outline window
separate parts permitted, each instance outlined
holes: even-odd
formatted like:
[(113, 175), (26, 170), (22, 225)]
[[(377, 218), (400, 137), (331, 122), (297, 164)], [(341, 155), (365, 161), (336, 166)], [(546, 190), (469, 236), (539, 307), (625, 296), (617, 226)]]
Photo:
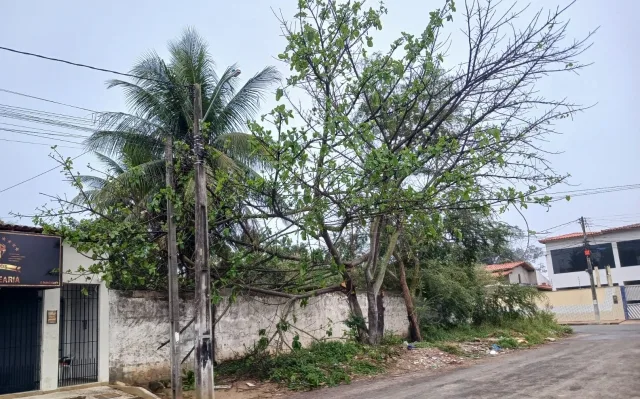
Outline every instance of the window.
[[(554, 274), (558, 274), (574, 272), (584, 272), (587, 268), (586, 255), (585, 257), (583, 247), (570, 248), (555, 250), (551, 250), (551, 255), (553, 264)], [(613, 257), (613, 253), (611, 243), (603, 244), (591, 245), (591, 257), (593, 266), (603, 269), (607, 266), (615, 267), (615, 263)]]
[(518, 281), (521, 285), (522, 282), (521, 280), (521, 276), (519, 273), (518, 276)]
[(634, 240), (630, 241), (626, 241), (618, 242), (618, 249), (620, 261), (622, 267), (631, 266), (636, 266), (640, 265), (640, 240)]

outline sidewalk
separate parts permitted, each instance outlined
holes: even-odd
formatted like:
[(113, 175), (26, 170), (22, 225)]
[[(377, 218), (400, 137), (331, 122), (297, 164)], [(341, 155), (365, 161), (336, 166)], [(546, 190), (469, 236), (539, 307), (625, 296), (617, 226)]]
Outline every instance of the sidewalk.
[[(19, 395), (15, 395), (15, 397), (23, 398), (46, 399), (139, 399), (143, 398), (134, 394), (125, 393), (124, 391), (108, 386), (95, 386), (97, 387), (81, 388), (71, 390), (57, 391), (44, 394), (25, 396)], [(2, 397), (12, 397), (8, 395), (2, 395)]]

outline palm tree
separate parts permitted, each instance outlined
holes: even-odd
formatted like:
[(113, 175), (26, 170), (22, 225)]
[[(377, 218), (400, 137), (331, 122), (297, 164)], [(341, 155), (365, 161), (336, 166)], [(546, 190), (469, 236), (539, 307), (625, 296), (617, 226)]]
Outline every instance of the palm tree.
[[(132, 82), (121, 80), (108, 81), (108, 88), (118, 87), (124, 90), (130, 113), (104, 113), (101, 117), (102, 130), (96, 132), (84, 142), (88, 149), (95, 151), (106, 157), (123, 158), (124, 154), (131, 159), (144, 160), (131, 166), (130, 173), (120, 173), (116, 180), (135, 179), (139, 181), (126, 183), (148, 188), (150, 194), (163, 186), (164, 166), (163, 156), (165, 139), (169, 138), (190, 143), (193, 111), (190, 88), (195, 82), (201, 85), (204, 110), (208, 110), (204, 122), (207, 127), (206, 143), (208, 166), (210, 171), (222, 169), (228, 171), (245, 170), (259, 160), (259, 155), (252, 151), (251, 135), (242, 132), (247, 122), (255, 116), (269, 87), (279, 81), (279, 74), (274, 67), (267, 67), (248, 80), (243, 86), (238, 86), (238, 70), (235, 65), (228, 67), (221, 76), (217, 75), (205, 41), (192, 29), (187, 29), (179, 40), (169, 43), (169, 61), (165, 62), (156, 52), (147, 53), (131, 70), (131, 74), (140, 77)], [(95, 195), (96, 199), (106, 200), (109, 195)]]
[(101, 176), (91, 175), (80, 175), (75, 177), (83, 186), (82, 192), (75, 197), (71, 202), (80, 206), (90, 204), (97, 211), (113, 210), (119, 203), (124, 205), (131, 210), (131, 217), (137, 218), (145, 212), (148, 204), (152, 198), (163, 186), (163, 176), (159, 174), (164, 172), (150, 152), (145, 153), (141, 151), (131, 152), (125, 145), (124, 152), (114, 159), (98, 152), (94, 153), (102, 167)]

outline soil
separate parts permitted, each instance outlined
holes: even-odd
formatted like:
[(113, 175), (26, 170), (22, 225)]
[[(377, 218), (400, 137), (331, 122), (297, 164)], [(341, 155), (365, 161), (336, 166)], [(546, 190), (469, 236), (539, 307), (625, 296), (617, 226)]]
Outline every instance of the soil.
[[(452, 345), (457, 345), (461, 353), (456, 355), (445, 352), (437, 348), (416, 348), (409, 350), (403, 346), (398, 352), (398, 356), (388, 361), (386, 373), (372, 376), (362, 376), (353, 378), (353, 381), (372, 380), (393, 377), (429, 370), (448, 370), (472, 365), (482, 358), (500, 356), (513, 350), (503, 349), (495, 355), (489, 355), (490, 347), (498, 340), (490, 338)], [(283, 386), (277, 384), (252, 380), (241, 380), (237, 381), (216, 381), (217, 384), (230, 386), (230, 388), (222, 389), (216, 389), (216, 399), (261, 399), (284, 398), (294, 393)], [(170, 388), (155, 394), (164, 399), (171, 399)], [(184, 391), (184, 399), (195, 399), (195, 391)]]
[[(245, 380), (247, 381), (224, 382), (220, 383), (231, 387), (222, 389), (215, 389), (215, 395), (216, 399), (262, 399), (283, 398), (292, 392), (287, 389), (274, 383), (264, 382), (260, 382), (253, 380)], [(169, 388), (155, 394), (164, 399), (171, 399), (171, 392)], [(195, 391), (184, 391), (183, 396), (184, 399), (195, 399)]]

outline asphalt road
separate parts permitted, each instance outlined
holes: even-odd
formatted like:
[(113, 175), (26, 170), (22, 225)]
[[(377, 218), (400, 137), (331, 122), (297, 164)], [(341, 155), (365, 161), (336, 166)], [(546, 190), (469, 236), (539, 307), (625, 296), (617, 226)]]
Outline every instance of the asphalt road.
[(413, 374), (392, 378), (383, 378), (371, 381), (360, 381), (349, 385), (297, 395), (291, 398), (308, 399), (342, 398), (349, 399), (428, 398), (448, 399), (459, 398), (619, 398), (640, 398), (640, 323), (609, 326), (575, 326), (576, 336), (549, 344), (537, 349), (524, 351), (497, 357), (469, 367), (441, 373)]

